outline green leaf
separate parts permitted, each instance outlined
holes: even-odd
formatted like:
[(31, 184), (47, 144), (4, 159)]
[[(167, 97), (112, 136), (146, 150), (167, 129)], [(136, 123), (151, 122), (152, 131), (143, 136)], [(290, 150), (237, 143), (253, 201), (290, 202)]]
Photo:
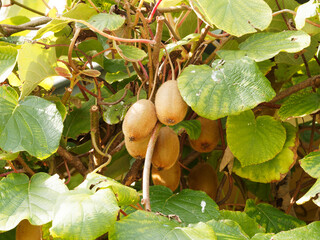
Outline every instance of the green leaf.
[(240, 162), (242, 167), (265, 162), (271, 159), (282, 150), (286, 139), (286, 133), (285, 128), (280, 124), (282, 123), (269, 116), (260, 116), (255, 119), (253, 112), (250, 110), (237, 115), (229, 116), (227, 120), (227, 140), (229, 148), (234, 155)]
[(267, 28), (271, 22), (272, 18), (272, 11), (268, 5), (262, 0), (249, 0), (245, 1), (233, 0), (190, 0), (190, 3), (193, 9), (201, 20), (202, 20), (212, 27), (214, 25), (218, 28), (223, 30), (233, 35), (238, 37), (249, 33), (253, 33), (257, 31), (257, 29), (261, 30), (261, 31)]
[(18, 59), (19, 74), (20, 78), (23, 83), (20, 98), (23, 99), (32, 92), (37, 85), (42, 81), (48, 77), (52, 76), (57, 75), (54, 69), (57, 60), (56, 57), (55, 48), (44, 49), (40, 44), (25, 43), (21, 48), (19, 52)]
[(30, 154), (40, 159), (45, 159), (54, 153), (58, 148), (63, 127), (62, 118), (54, 103), (52, 103), (44, 99), (34, 96), (29, 96), (23, 101), (18, 101), (18, 96), (14, 89), (10, 87), (2, 86), (0, 89), (0, 148), (8, 152), (26, 151)]
[(115, 43), (115, 47), (121, 57), (125, 60), (130, 62), (134, 62), (141, 61), (147, 56), (146, 52), (136, 47), (129, 45), (116, 45)]
[(295, 117), (302, 117), (306, 115), (311, 114), (318, 111), (320, 108), (320, 96), (319, 92), (307, 91), (301, 91), (299, 92), (291, 95), (281, 106), (278, 112), (278, 116), (279, 115), (281, 120), (287, 120), (288, 118)]
[(243, 240), (247, 240), (251, 239), (249, 237), (243, 230), (237, 222), (228, 219), (226, 220), (222, 220), (218, 221), (214, 220), (207, 222), (208, 225), (212, 227), (212, 228), (216, 234), (218, 240)]
[(257, 234), (250, 239), (253, 240), (270, 240), (274, 234), (272, 233), (268, 233), (262, 234), (264, 233), (259, 233)]
[(164, 186), (151, 186), (150, 189), (150, 196), (151, 206), (152, 210), (156, 212), (160, 212), (166, 215), (173, 214), (179, 216), (183, 223), (196, 223), (201, 221), (204, 222), (208, 221), (212, 219), (218, 219), (220, 214), (219, 213), (217, 204), (206, 194), (204, 192), (187, 189), (183, 190), (177, 194), (172, 195), (172, 191)]
[(245, 212), (258, 223), (266, 229), (267, 233), (277, 233), (283, 231), (289, 230), (298, 227), (306, 225), (304, 222), (290, 215), (288, 215), (268, 204), (262, 203), (255, 206), (254, 200), (250, 199), (246, 202)]
[(88, 189), (75, 189), (61, 195), (57, 200), (54, 210), (52, 223), (52, 227), (50, 228), (50, 232), (53, 237), (58, 237), (67, 240), (75, 239), (84, 240), (93, 240), (105, 233), (109, 231), (116, 221), (119, 209), (115, 195), (111, 189), (101, 189), (95, 192)]
[(298, 52), (305, 48), (309, 46), (311, 41), (311, 37), (303, 31), (285, 31), (276, 33), (270, 32), (258, 33), (251, 36), (245, 41), (239, 45), (239, 50), (219, 50), (218, 55), (225, 60), (232, 59), (230, 60), (240, 58), (244, 56), (248, 56), (258, 62), (260, 62), (271, 58), (278, 54), (281, 51), (292, 53)]
[(128, 73), (119, 71), (118, 72), (114, 72), (114, 73), (107, 72), (105, 76), (105, 81), (109, 83), (110, 84), (114, 83), (115, 82), (121, 81), (127, 78), (129, 78), (129, 77)]
[(181, 94), (186, 103), (198, 114), (203, 117), (213, 120), (230, 115), (238, 114), (243, 111), (251, 109), (258, 105), (259, 103), (271, 100), (276, 95), (268, 80), (260, 71), (255, 62), (251, 59), (246, 57), (238, 60), (215, 62), (213, 69), (206, 65), (198, 65), (200, 66), (191, 65), (184, 69), (178, 79), (178, 86)]
[(297, 10), (297, 13), (294, 19), (296, 27), (296, 28), (300, 30), (301, 29), (304, 27), (306, 19), (317, 15), (317, 7), (320, 6), (316, 3), (314, 3), (314, 0), (311, 0), (299, 6)]
[(319, 239), (320, 233), (320, 222), (318, 221), (314, 222), (313, 222), (306, 226), (297, 228), (292, 230), (288, 231), (281, 232), (277, 234), (272, 237), (272, 240), (295, 240), (300, 239), (315, 240)]
[(249, 217), (245, 212), (233, 211), (222, 210), (221, 212), (220, 210), (221, 217), (219, 218), (224, 219), (229, 219), (234, 221), (239, 224), (239, 225), (242, 229), (250, 238), (254, 236), (257, 233), (264, 233), (265, 231), (265, 229), (259, 225), (256, 221)]
[(295, 163), (297, 156), (296, 152), (298, 145), (298, 139), (296, 135), (296, 131), (295, 127), (288, 123), (282, 123), (286, 130), (286, 141), (281, 152), (272, 159), (268, 161), (259, 164), (247, 166), (245, 167), (241, 167), (239, 161), (235, 160), (233, 171), (238, 175), (244, 178), (247, 178), (252, 181), (266, 183), (278, 181), (282, 179)]
[(295, 202), (299, 205), (303, 204), (308, 201), (312, 198), (314, 198), (313, 201), (314, 203), (320, 207), (320, 200), (318, 196), (318, 195), (320, 192), (320, 177), (315, 183), (308, 191), (308, 192), (297, 201)]
[[(80, 3), (74, 7), (74, 8), (67, 12), (62, 15), (62, 16), (67, 18), (83, 20), (87, 20), (94, 15), (98, 14), (97, 13), (94, 8), (91, 8), (88, 4)], [(49, 31), (56, 33), (64, 29), (71, 21), (70, 19), (69, 21), (63, 20), (54, 19), (44, 27), (39, 30), (34, 38), (34, 39), (38, 39), (39, 38), (45, 33)]]
[(201, 235), (201, 239), (212, 240), (216, 240), (215, 234), (211, 227), (204, 223), (199, 223), (195, 225), (191, 225), (187, 227), (180, 227), (178, 223), (163, 216), (160, 216), (152, 212), (138, 210), (119, 221), (116, 222), (113, 228), (109, 233), (109, 240), (125, 240), (129, 239), (150, 240), (150, 239), (157, 240), (167, 240), (178, 239), (185, 240), (198, 239)]
[(91, 189), (94, 191), (97, 189), (105, 189), (109, 188), (113, 191), (116, 196), (117, 201), (119, 206), (130, 205), (139, 202), (140, 198), (140, 197), (136, 190), (132, 188), (123, 185), (112, 179), (99, 174), (93, 173), (89, 173), (86, 178), (87, 179), (76, 188), (79, 189)]
[[(3, 18), (7, 18), (22, 15), (20, 16), (25, 16), (29, 18), (35, 17), (39, 17), (39, 14), (33, 12), (28, 9), (24, 8), (23, 8), (17, 4), (13, 4), (13, 5), (9, 7), (5, 7), (1, 9), (1, 19)], [(44, 4), (39, 4), (39, 2), (38, 1), (30, 0), (19, 0), (19, 3), (29, 8), (40, 12), (45, 13), (46, 7)], [(2, 3), (4, 4), (7, 2), (6, 1)]]
[(15, 65), (17, 58), (18, 52), (16, 48), (9, 46), (0, 46), (0, 83), (4, 82), (11, 73)]
[(92, 16), (87, 22), (91, 24), (93, 26), (102, 31), (105, 29), (112, 31), (116, 30), (121, 27), (124, 23), (125, 22), (125, 18), (121, 17), (120, 15), (105, 13), (99, 13), (99, 14)]
[(302, 159), (300, 161), (300, 165), (306, 173), (308, 173), (311, 177), (316, 178), (320, 178), (320, 152), (312, 152), (306, 156)]
[[(105, 122), (111, 125), (116, 124), (123, 120), (126, 112), (133, 103), (136, 102), (136, 96), (133, 96), (133, 93), (129, 90), (128, 90), (126, 95), (121, 102), (117, 103), (118, 104), (107, 106), (109, 105), (102, 105), (103, 113), (103, 118)], [(108, 102), (111, 103), (116, 101), (120, 99), (124, 94), (126, 90), (123, 88), (115, 94), (110, 97), (104, 99), (104, 102)], [(144, 92), (140, 92), (144, 94), (139, 95), (141, 99), (146, 97)]]
[(185, 120), (173, 126), (169, 126), (178, 134), (182, 131), (185, 130), (189, 136), (190, 139), (194, 140), (199, 138), (201, 133), (201, 125), (200, 121), (196, 120)]
[(19, 153), (20, 152), (14, 153), (9, 153), (4, 151), (0, 149), (0, 160), (7, 160), (11, 161), (16, 159), (18, 157)]
[(68, 114), (64, 123), (63, 135), (67, 138), (71, 138), (76, 139), (80, 134), (87, 133), (90, 131), (90, 109), (93, 104), (94, 106), (94, 98), (91, 98), (90, 100), (82, 104), (81, 108), (74, 108), (69, 115)]
[(58, 175), (51, 176), (45, 173), (38, 173), (32, 176), (30, 180), (27, 175), (23, 174), (13, 173), (0, 181), (0, 231), (6, 231), (15, 228), (20, 221), (24, 219), (28, 219), (32, 225), (41, 225), (51, 221), (52, 217), (53, 208), (59, 195), (67, 191), (68, 190), (64, 183), (60, 180)]

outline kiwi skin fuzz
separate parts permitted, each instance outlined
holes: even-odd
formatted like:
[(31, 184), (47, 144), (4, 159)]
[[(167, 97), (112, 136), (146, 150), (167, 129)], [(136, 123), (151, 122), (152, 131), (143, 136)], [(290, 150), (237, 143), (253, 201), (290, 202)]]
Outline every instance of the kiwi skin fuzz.
[(220, 139), (219, 127), (217, 121), (213, 120), (210, 120), (202, 117), (198, 117), (197, 120), (199, 120), (201, 124), (201, 133), (199, 138), (195, 140), (189, 139), (190, 144), (192, 148), (196, 151), (204, 153), (209, 152), (211, 152), (217, 145)]
[(169, 188), (173, 191), (175, 191), (179, 185), (180, 182), (181, 172), (180, 166), (178, 162), (176, 162), (172, 167), (166, 170), (158, 171), (156, 168), (152, 167), (152, 178), (154, 185), (161, 185), (165, 186)]
[(155, 99), (155, 103), (156, 111), (158, 118), (160, 122), (166, 125), (174, 125), (180, 122), (185, 118), (188, 108), (188, 106), (182, 98), (178, 88), (177, 81), (173, 80), (169, 80), (162, 84), (158, 90)]
[(128, 139), (130, 141), (136, 141), (146, 137), (150, 134), (157, 122), (157, 118), (154, 104), (150, 100), (142, 99), (132, 105), (127, 112), (123, 122), (122, 129), (124, 134)]
[(125, 145), (128, 152), (133, 158), (140, 159), (145, 158), (146, 153), (148, 145), (150, 139), (150, 135), (147, 136), (147, 137), (140, 139), (136, 141), (130, 141), (125, 135)]
[(196, 190), (200, 190), (206, 192), (213, 200), (216, 194), (218, 184), (217, 175), (215, 171), (212, 166), (208, 163), (198, 163), (191, 171), (189, 175), (188, 176), (188, 184), (190, 189)]
[(160, 171), (168, 169), (172, 167), (176, 162), (178, 158), (180, 150), (180, 144), (179, 139), (177, 135), (170, 127), (166, 126), (160, 129), (158, 138), (157, 139), (154, 150), (151, 162), (152, 162), (153, 167)]
[(31, 225), (29, 221), (27, 219), (23, 219), (18, 225), (16, 229), (16, 240), (38, 240), (42, 239), (42, 235), (41, 226), (39, 226)]

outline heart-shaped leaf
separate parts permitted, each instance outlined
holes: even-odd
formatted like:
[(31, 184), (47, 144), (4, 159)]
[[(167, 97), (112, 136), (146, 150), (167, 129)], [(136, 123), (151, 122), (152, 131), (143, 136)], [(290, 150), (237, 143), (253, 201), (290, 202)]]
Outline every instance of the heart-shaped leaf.
[(302, 117), (306, 115), (311, 114), (318, 111), (320, 108), (320, 96), (319, 92), (307, 91), (302, 91), (295, 94), (292, 94), (281, 106), (278, 112), (278, 114), (282, 120), (285, 120), (291, 117)]
[(14, 89), (10, 87), (2, 86), (0, 89), (0, 148), (8, 152), (26, 151), (30, 154), (40, 159), (44, 159), (56, 152), (60, 141), (63, 125), (61, 116), (54, 103), (52, 103), (44, 99), (34, 96), (29, 96), (23, 101), (18, 101), (18, 96)]
[(109, 240), (124, 240), (131, 239), (148, 240), (152, 239), (157, 240), (157, 239), (161, 240), (182, 239), (189, 240), (198, 239), (200, 235), (202, 239), (206, 239), (215, 240), (217, 239), (213, 230), (210, 226), (204, 223), (200, 223), (186, 227), (182, 227), (175, 221), (163, 216), (158, 215), (152, 212), (142, 211), (139, 210), (116, 222), (113, 228), (109, 233)]
[(24, 174), (12, 173), (0, 181), (0, 231), (6, 231), (15, 228), (22, 219), (27, 219), (34, 225), (41, 225), (51, 221), (52, 219), (53, 208), (59, 195), (69, 190), (61, 180), (60, 180), (58, 175), (51, 176), (45, 173), (37, 173), (29, 180), (28, 176)]
[(304, 226), (305, 224), (304, 222), (290, 215), (285, 214), (285, 213), (269, 204), (261, 203), (256, 206), (253, 199), (249, 199), (246, 203), (245, 212), (258, 223), (266, 229), (267, 233), (277, 233), (281, 231), (286, 231), (298, 227)]
[(240, 162), (242, 167), (266, 162), (276, 156), (282, 149), (286, 140), (286, 131), (281, 122), (277, 121), (270, 116), (261, 116), (255, 119), (253, 112), (251, 111), (246, 111), (238, 115), (229, 116), (227, 120), (227, 140), (229, 148), (234, 155)]
[(260, 71), (257, 65), (252, 59), (246, 57), (238, 60), (222, 61), (215, 61), (213, 69), (206, 65), (198, 65), (200, 66), (191, 65), (184, 69), (178, 80), (178, 86), (181, 94), (186, 103), (198, 114), (203, 117), (213, 120), (245, 111), (253, 108), (262, 102), (271, 100), (276, 95), (268, 80)]
[(55, 71), (55, 66), (57, 61), (56, 57), (55, 48), (44, 49), (40, 44), (25, 43), (21, 48), (19, 52), (18, 58), (19, 76), (23, 84), (22, 85), (21, 95), (20, 98), (23, 99), (32, 92), (37, 85), (42, 81), (47, 78), (51, 76), (57, 75)]
[(150, 195), (151, 207), (153, 211), (157, 211), (167, 215), (171, 214), (178, 215), (183, 223), (196, 223), (200, 221), (204, 222), (208, 221), (212, 219), (218, 219), (220, 214), (219, 213), (217, 204), (206, 194), (204, 192), (185, 189), (177, 194), (172, 195), (172, 191), (164, 186), (154, 186), (150, 188)]
[(116, 45), (116, 44), (114, 45), (118, 52), (121, 57), (125, 60), (131, 62), (135, 62), (143, 60), (147, 55), (146, 52), (136, 47), (129, 45)]
[(219, 56), (225, 60), (230, 59), (235, 59), (240, 58), (244, 56), (248, 56), (258, 62), (266, 60), (271, 58), (278, 54), (281, 51), (292, 53), (298, 52), (305, 48), (309, 46), (311, 41), (311, 37), (303, 31), (285, 31), (276, 33), (270, 32), (260, 33), (254, 34), (245, 41), (239, 45), (239, 50), (220, 50), (218, 53)]
[(286, 130), (286, 141), (281, 152), (272, 159), (262, 163), (248, 166), (242, 168), (238, 160), (235, 160), (233, 170), (237, 175), (255, 182), (267, 183), (271, 182), (275, 182), (279, 181), (284, 178), (287, 172), (291, 169), (295, 162), (297, 157), (296, 153), (299, 141), (296, 135), (296, 131), (295, 127), (288, 123), (282, 123)]
[(88, 24), (89, 23), (98, 29), (102, 31), (105, 29), (112, 31), (116, 30), (121, 27), (124, 23), (125, 22), (125, 18), (124, 18), (119, 15), (115, 14), (104, 13), (100, 13), (98, 14), (93, 16), (88, 20)]
[(18, 53), (17, 49), (11, 46), (0, 46), (0, 83), (4, 82), (6, 79), (11, 73), (15, 65)]
[(257, 31), (257, 29), (262, 30), (266, 29), (271, 22), (272, 18), (272, 11), (268, 5), (262, 0), (249, 0), (245, 1), (233, 0), (190, 0), (190, 3), (193, 9), (201, 20), (202, 20), (212, 27), (214, 25), (218, 28), (223, 30), (233, 35), (238, 37), (248, 33), (252, 33)]

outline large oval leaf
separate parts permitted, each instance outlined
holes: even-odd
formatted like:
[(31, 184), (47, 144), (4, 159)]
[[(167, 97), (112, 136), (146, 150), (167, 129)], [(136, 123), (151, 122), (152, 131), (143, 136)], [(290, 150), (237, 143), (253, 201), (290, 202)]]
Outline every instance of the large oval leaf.
[(286, 31), (282, 32), (273, 33), (269, 32), (261, 33), (254, 34), (245, 41), (239, 45), (239, 50), (220, 50), (218, 53), (221, 58), (226, 59), (234, 59), (246, 56), (250, 57), (258, 62), (266, 60), (271, 58), (278, 54), (281, 51), (292, 53), (298, 52), (309, 46), (311, 41), (311, 37), (303, 31)]
[(115, 224), (119, 209), (115, 195), (111, 189), (101, 189), (96, 192), (86, 189), (82, 189), (73, 190), (61, 195), (58, 199), (54, 209), (52, 224), (50, 231), (52, 236), (68, 240), (74, 239), (83, 240), (93, 240), (105, 233)]
[(0, 91), (0, 148), (8, 152), (26, 151), (30, 154), (40, 159), (45, 159), (54, 153), (58, 148), (63, 127), (62, 118), (54, 103), (52, 103), (44, 99), (34, 96), (29, 96), (23, 101), (18, 101), (18, 95), (11, 87), (1, 86)]
[(265, 183), (280, 181), (291, 168), (294, 164), (296, 160), (297, 156), (296, 152), (298, 145), (298, 139), (296, 136), (296, 131), (295, 127), (288, 123), (283, 123), (286, 130), (286, 141), (283, 148), (280, 153), (276, 155), (273, 159), (259, 164), (242, 167), (241, 166), (238, 160), (235, 160), (233, 170), (236, 174), (244, 178), (250, 179), (251, 181)]
[(270, 116), (261, 116), (255, 119), (253, 112), (250, 110), (234, 116), (229, 116), (227, 120), (227, 140), (229, 148), (234, 155), (240, 162), (242, 167), (266, 162), (276, 156), (282, 149), (286, 140), (286, 131), (281, 122), (277, 121)]
[(67, 189), (65, 184), (60, 180), (58, 175), (51, 176), (45, 173), (38, 173), (33, 176), (30, 181), (26, 174), (13, 173), (1, 180), (0, 185), (0, 231), (6, 231), (14, 228), (22, 219), (28, 219), (32, 225), (41, 225), (51, 221), (52, 219), (53, 208), (59, 195), (69, 190)]
[(150, 239), (157, 240), (167, 240), (178, 239), (189, 240), (198, 239), (201, 235), (201, 239), (215, 240), (217, 239), (213, 230), (211, 227), (204, 223), (201, 223), (187, 227), (182, 227), (175, 221), (163, 216), (157, 215), (153, 212), (141, 211), (140, 210), (131, 214), (119, 221), (115, 223), (114, 227), (110, 230), (109, 236), (110, 240), (125, 240), (129, 239), (150, 240)]
[(262, 30), (266, 29), (271, 22), (272, 18), (272, 11), (268, 5), (262, 0), (194, 0), (190, 0), (191, 6), (198, 16), (200, 18), (209, 25), (213, 27), (214, 24), (217, 28), (221, 29), (235, 36), (241, 36), (248, 33), (252, 33), (257, 31), (257, 29)]
[(178, 78), (178, 86), (181, 94), (186, 103), (199, 115), (212, 120), (239, 113), (243, 111), (251, 109), (260, 103), (271, 100), (275, 96), (275, 92), (271, 87), (270, 83), (260, 71), (255, 62), (251, 59), (246, 57), (238, 60), (214, 62), (214, 68), (204, 65), (195, 66), (191, 65), (186, 68)]
[(136, 47), (129, 45), (118, 45), (114, 44), (115, 47), (121, 57), (125, 60), (131, 62), (135, 62), (143, 60), (147, 55), (146, 52)]
[(258, 223), (266, 229), (267, 233), (277, 233), (283, 231), (289, 230), (298, 227), (306, 225), (304, 222), (290, 215), (288, 215), (276, 208), (271, 205), (263, 203), (256, 205), (255, 204), (253, 199), (249, 199), (246, 203), (245, 212)]
[(217, 204), (204, 192), (185, 189), (177, 194), (172, 195), (172, 191), (164, 186), (154, 186), (150, 188), (151, 207), (153, 211), (157, 211), (167, 215), (173, 214), (179, 216), (182, 222), (187, 223), (196, 223), (201, 221), (204, 222), (208, 221), (212, 219), (218, 219), (220, 215)]
[(291, 95), (281, 106), (278, 112), (278, 114), (282, 120), (285, 120), (292, 117), (303, 117), (303, 116), (317, 112), (320, 108), (320, 95), (318, 90), (318, 92), (308, 91), (302, 91)]
[(11, 73), (15, 65), (17, 57), (18, 52), (17, 49), (11, 46), (0, 46), (0, 83), (4, 82), (6, 79)]

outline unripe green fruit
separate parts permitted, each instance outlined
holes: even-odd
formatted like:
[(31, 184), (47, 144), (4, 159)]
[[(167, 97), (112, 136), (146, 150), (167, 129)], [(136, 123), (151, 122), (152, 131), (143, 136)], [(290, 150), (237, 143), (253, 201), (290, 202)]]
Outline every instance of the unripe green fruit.
[(150, 135), (146, 137), (138, 140), (136, 141), (130, 141), (125, 135), (125, 145), (128, 152), (133, 158), (145, 158), (146, 153), (148, 145), (150, 139)]
[(174, 125), (182, 121), (185, 117), (187, 112), (188, 106), (184, 101), (180, 93), (178, 88), (177, 81), (173, 80), (169, 80), (161, 85), (157, 92), (155, 99), (155, 103), (156, 111), (158, 118), (160, 122), (166, 125)]
[(169, 188), (173, 191), (175, 191), (179, 185), (180, 181), (181, 171), (180, 166), (178, 162), (176, 162), (172, 167), (166, 170), (163, 170), (159, 171), (153, 167), (152, 170), (152, 178), (154, 185), (161, 185), (165, 186)]
[(217, 121), (206, 119), (207, 118), (198, 117), (197, 120), (199, 120), (201, 124), (201, 133), (199, 138), (195, 140), (188, 139), (192, 148), (196, 151), (201, 152), (211, 152), (217, 145), (219, 141), (220, 137), (219, 128), (217, 122)]
[(177, 135), (170, 127), (166, 126), (167, 127), (162, 127), (159, 132), (159, 135), (156, 142), (152, 158), (152, 165), (158, 170), (168, 169), (172, 167), (176, 162), (178, 158), (180, 150), (180, 146), (179, 139)]
[(196, 190), (200, 190), (205, 192), (212, 198), (214, 198), (216, 193), (218, 184), (217, 175), (215, 171), (211, 165), (207, 163), (198, 163), (191, 171), (189, 175), (188, 176), (188, 184), (190, 189)]
[(154, 104), (149, 100), (141, 99), (132, 105), (127, 112), (123, 122), (122, 129), (125, 136), (130, 141), (136, 141), (142, 139), (146, 137), (150, 134), (154, 127), (157, 121), (157, 118)]
[(38, 240), (42, 239), (42, 235), (41, 226), (39, 226), (31, 225), (28, 220), (24, 219), (18, 225), (16, 229), (16, 240)]

